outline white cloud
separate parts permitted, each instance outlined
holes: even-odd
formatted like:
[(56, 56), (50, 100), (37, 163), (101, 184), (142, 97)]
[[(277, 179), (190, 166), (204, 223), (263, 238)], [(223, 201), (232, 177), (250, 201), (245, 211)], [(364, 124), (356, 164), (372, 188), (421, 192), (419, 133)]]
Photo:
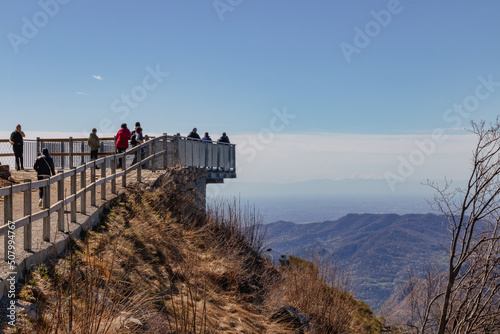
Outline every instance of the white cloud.
[[(456, 180), (466, 179), (470, 173), (470, 161), (477, 136), (470, 134), (448, 134), (444, 142), (432, 144), (432, 134), (384, 135), (319, 133), (316, 134), (277, 134), (264, 136), (256, 134), (236, 135), (230, 136), (231, 142), (237, 145), (237, 182), (264, 182), (287, 183), (312, 180), (328, 179), (335, 180), (354, 178), (369, 179), (383, 179), (386, 172), (398, 173), (398, 168), (402, 159), (409, 161), (411, 155), (416, 153), (424, 159), (405, 180), (416, 183), (422, 182), (427, 179), (442, 181), (445, 177)], [(33, 131), (25, 129), (27, 138), (51, 138), (86, 137), (88, 133), (62, 133)], [(7, 137), (10, 131), (0, 131), (0, 136)], [(102, 137), (114, 136), (112, 133), (100, 133)], [(428, 152), (423, 152), (423, 147)], [(424, 142), (428, 146), (422, 146)]]
[(79, 91), (77, 92), (76, 93), (76, 94), (81, 95), (88, 95), (84, 92)]
[(276, 134), (264, 137), (255, 134), (232, 136), (232, 142), (237, 143), (237, 152), (238, 180), (249, 182), (290, 182), (320, 179), (331, 179), (335, 180), (355, 177), (379, 179), (383, 178), (386, 172), (397, 173), (402, 160), (420, 158), (413, 171), (406, 179), (416, 181), (431, 179), (442, 180), (445, 176), (454, 179), (465, 179), (470, 171), (470, 156), (476, 140), (475, 135), (454, 135), (448, 134), (442, 142), (435, 142), (431, 134), (393, 135), (370, 135), (317, 133), (319, 134)]
[(103, 77), (99, 75), (93, 75), (93, 79), (94, 78), (98, 80), (103, 80)]

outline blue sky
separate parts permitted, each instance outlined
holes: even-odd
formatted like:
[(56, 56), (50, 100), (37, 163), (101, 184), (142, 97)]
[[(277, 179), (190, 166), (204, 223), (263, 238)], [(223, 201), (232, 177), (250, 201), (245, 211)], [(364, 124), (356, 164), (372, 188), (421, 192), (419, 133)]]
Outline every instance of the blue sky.
[[(386, 164), (378, 170), (346, 173), (360, 166), (338, 166), (334, 163), (322, 173), (312, 174), (307, 178), (384, 177), (385, 171), (396, 171), (401, 157), (409, 157), (418, 147), (408, 136), (418, 135), (428, 138), (434, 129), (443, 129), (451, 134), (446, 144), (463, 148), (461, 132), (451, 132), (466, 126), (470, 120), (494, 120), (500, 105), (500, 45), (498, 41), (500, 2), (407, 0), (395, 1), (264, 1), (260, 0), (150, 1), (98, 1), (66, 0), (4, 1), (0, 15), (0, 90), (2, 117), (1, 131), (9, 131), (20, 122), (28, 135), (36, 131), (86, 133), (96, 126), (101, 132), (115, 132), (122, 122), (133, 123), (140, 120), (146, 133), (186, 133), (195, 126), (217, 138), (223, 130), (232, 138), (247, 142), (272, 130), (272, 136), (256, 152), (267, 152), (251, 160), (249, 150), (240, 153), (247, 171), (281, 163), (272, 160), (281, 143), (295, 139), (327, 142), (326, 135), (333, 145), (350, 145), (333, 140), (339, 134), (367, 139), (352, 150), (376, 141), (382, 146), (388, 136), (406, 145), (382, 157)], [(444, 156), (435, 150), (412, 176), (428, 170), (431, 176), (440, 177), (445, 173), (438, 168)], [(272, 123), (278, 109), (294, 116), (283, 123)], [(341, 45), (349, 45), (358, 50), (346, 56)], [(336, 154), (326, 149), (313, 158), (319, 163), (322, 156)], [(460, 114), (452, 107), (467, 104), (469, 109)], [(453, 158), (468, 157), (469, 145)], [(297, 175), (290, 175), (281, 182), (297, 180)]]

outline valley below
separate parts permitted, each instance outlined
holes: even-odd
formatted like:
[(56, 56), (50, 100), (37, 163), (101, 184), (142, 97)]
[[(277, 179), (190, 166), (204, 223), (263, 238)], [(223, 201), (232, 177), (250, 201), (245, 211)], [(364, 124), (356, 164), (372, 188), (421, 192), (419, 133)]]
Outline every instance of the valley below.
[(365, 214), (348, 214), (334, 221), (326, 221), (319, 223), (299, 224), (283, 221), (267, 224), (267, 246), (272, 249), (272, 254), (275, 261), (283, 255), (292, 255), (311, 260), (319, 256), (322, 261), (333, 261), (339, 265), (342, 270), (350, 276), (352, 293), (358, 298), (368, 303), (373, 310), (380, 311), (386, 301), (399, 293), (411, 272), (420, 273), (426, 265), (432, 264), (445, 265), (449, 237), (444, 216), (432, 214)]

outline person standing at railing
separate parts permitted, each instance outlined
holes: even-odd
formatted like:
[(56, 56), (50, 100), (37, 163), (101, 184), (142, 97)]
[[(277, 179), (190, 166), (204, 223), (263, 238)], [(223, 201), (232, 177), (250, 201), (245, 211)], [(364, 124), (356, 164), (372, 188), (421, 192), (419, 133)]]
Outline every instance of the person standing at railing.
[[(131, 135), (131, 139), (130, 144), (134, 147), (143, 143), (144, 141), (142, 130), (141, 126), (137, 126)], [(141, 160), (144, 160), (145, 154), (144, 149), (141, 148)], [(137, 163), (137, 155), (134, 155), (134, 159), (132, 163), (132, 165), (136, 163)]]
[(223, 132), (221, 137), (218, 140), (218, 142), (223, 143), (230, 143), (230, 141), (228, 137), (225, 132)]
[[(37, 172), (37, 176), (38, 180), (46, 179), (50, 177), (50, 175), (55, 175), (55, 169), (53, 160), (49, 153), (48, 149), (44, 148), (42, 151), (42, 155), (36, 159), (34, 166), (34, 170)], [(41, 207), (43, 202), (43, 187), (39, 187), (39, 207)]]
[(193, 128), (193, 130), (191, 131), (187, 137), (190, 138), (196, 139), (200, 140), (201, 139), (197, 132), (197, 128)]
[[(123, 123), (122, 125), (121, 123), (121, 129), (117, 132), (116, 137), (116, 148), (118, 153), (122, 153), (126, 151), (127, 150), (129, 145), (128, 142), (131, 136), (131, 132), (130, 131), (127, 127), (127, 123)], [(120, 158), (119, 161), (117, 168), (122, 168), (122, 158)], [(126, 168), (126, 158), (124, 164)]]
[[(89, 136), (88, 141), (88, 145), (90, 148), (90, 159), (95, 161), (98, 157), (98, 151), (100, 147), (100, 142), (99, 138), (96, 133), (97, 133), (97, 129), (93, 127), (92, 131)], [(96, 169), (99, 169), (98, 165), (97, 167), (96, 165)]]
[(15, 166), (16, 170), (24, 170), (23, 161), (23, 139), (25, 135), (23, 131), (21, 131), (21, 126), (19, 123), (16, 127), (15, 131), (11, 133), (9, 140), (9, 141), (13, 147), (13, 149), (15, 157)]
[(210, 137), (208, 132), (205, 132), (205, 136), (203, 137), (202, 142), (204, 142), (211, 143), (212, 141)]
[(135, 128), (131, 133), (130, 143), (132, 146), (133, 147), (137, 146), (138, 144), (142, 144), (144, 140), (143, 141), (142, 129), (139, 121), (135, 123)]

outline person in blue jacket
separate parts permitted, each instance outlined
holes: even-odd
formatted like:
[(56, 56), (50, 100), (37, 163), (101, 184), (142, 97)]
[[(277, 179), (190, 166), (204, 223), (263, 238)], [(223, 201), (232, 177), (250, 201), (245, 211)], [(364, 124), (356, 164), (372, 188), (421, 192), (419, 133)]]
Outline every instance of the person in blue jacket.
[(208, 132), (205, 132), (205, 136), (202, 138), (202, 142), (206, 142), (211, 143), (212, 141), (212, 139), (210, 137)]

